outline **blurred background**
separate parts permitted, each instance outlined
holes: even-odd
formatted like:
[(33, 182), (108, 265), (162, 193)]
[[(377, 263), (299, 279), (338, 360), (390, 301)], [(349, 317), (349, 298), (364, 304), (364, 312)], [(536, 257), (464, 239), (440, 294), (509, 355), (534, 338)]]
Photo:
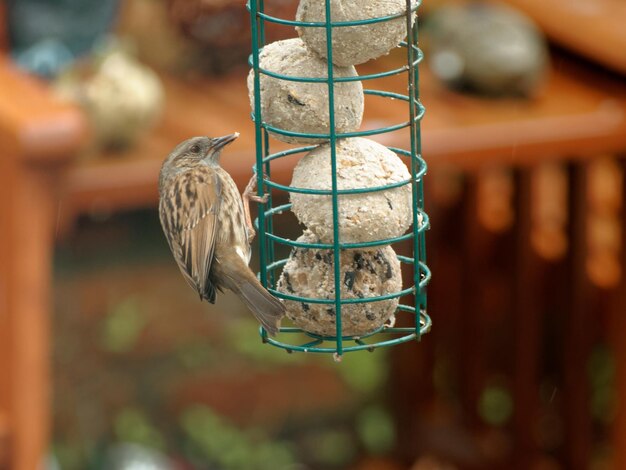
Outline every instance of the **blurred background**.
[[(619, 398), (626, 394), (626, 240), (624, 176), (626, 149), (626, 6), (622, 0), (504, 0), (485, 3), (428, 1), (420, 8), (420, 40), (427, 57), (420, 68), (421, 98), (428, 111), (423, 122), (423, 154), (429, 164), (425, 197), (432, 227), (426, 240), (433, 279), (429, 288), (429, 312), (435, 327), (420, 343), (348, 355), (338, 365), (330, 358), (290, 353), (261, 344), (254, 321), (234, 295), (221, 295), (215, 305), (202, 304), (182, 280), (158, 225), (156, 181), (161, 161), (178, 142), (193, 135), (242, 133), (222, 161), (243, 189), (254, 161), (254, 133), (245, 81), (250, 43), (249, 18), (243, 1), (221, 0), (5, 0), (0, 15), (0, 470), (112, 469), (117, 470), (221, 469), (621, 469), (626, 468), (626, 416)], [(393, 124), (406, 119), (403, 108), (367, 102), (363, 128)], [(356, 68), (361, 73), (399, 67), (406, 58), (401, 50)], [(266, 9), (280, 18), (294, 18), (298, 0), (265, 0)], [(292, 28), (271, 24), (267, 41), (297, 36)], [(379, 135), (381, 143), (406, 147), (405, 133)], [(288, 184), (294, 162), (288, 160), (276, 170), (275, 178)], [(294, 218), (280, 230), (295, 239), (302, 229)], [(380, 87), (406, 86), (389, 78)]]

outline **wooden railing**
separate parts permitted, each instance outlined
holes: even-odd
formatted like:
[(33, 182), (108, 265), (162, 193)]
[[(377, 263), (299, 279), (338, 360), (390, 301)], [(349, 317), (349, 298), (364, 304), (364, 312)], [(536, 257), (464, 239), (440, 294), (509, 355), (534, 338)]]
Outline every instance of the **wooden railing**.
[(49, 362), (51, 286), (51, 260), (54, 243), (60, 171), (77, 149), (85, 134), (85, 124), (82, 114), (76, 109), (52, 98), (46, 86), (19, 71), (5, 58), (0, 58), (0, 148), (2, 152), (0, 159), (0, 467), (15, 470), (32, 470), (38, 468), (47, 446), (50, 419), (49, 404)]

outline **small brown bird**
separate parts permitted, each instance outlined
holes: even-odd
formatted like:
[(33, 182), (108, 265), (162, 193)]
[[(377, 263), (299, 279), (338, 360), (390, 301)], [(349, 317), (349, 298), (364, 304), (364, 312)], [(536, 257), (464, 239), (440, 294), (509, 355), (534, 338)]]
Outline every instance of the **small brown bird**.
[(263, 199), (251, 195), (252, 184), (244, 191), (245, 207), (233, 179), (220, 165), (219, 160), (223, 147), (235, 140), (240, 134), (236, 133), (218, 138), (194, 137), (181, 143), (171, 152), (162, 165), (159, 180), (159, 212), (161, 224), (175, 259), (185, 279), (199, 294), (201, 299), (214, 304), (217, 290), (230, 289), (240, 297), (267, 331), (271, 334), (277, 333), (285, 310), (283, 304), (263, 287), (248, 266), (251, 253), (250, 242), (254, 234), (247, 209), (248, 199), (259, 201)]

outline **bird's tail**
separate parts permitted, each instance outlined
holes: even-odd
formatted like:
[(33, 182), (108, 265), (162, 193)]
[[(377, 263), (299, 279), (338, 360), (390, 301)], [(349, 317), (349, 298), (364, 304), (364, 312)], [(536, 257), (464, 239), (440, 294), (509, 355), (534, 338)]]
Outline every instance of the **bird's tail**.
[[(263, 327), (267, 330), (270, 335), (275, 335), (279, 332), (281, 318), (285, 315), (285, 308), (283, 303), (276, 298), (263, 287), (249, 267), (242, 261), (240, 266), (236, 266), (236, 275), (228, 275), (231, 273), (224, 273), (229, 281), (227, 287), (233, 291), (241, 298)], [(228, 271), (232, 272), (228, 267), (222, 266)]]

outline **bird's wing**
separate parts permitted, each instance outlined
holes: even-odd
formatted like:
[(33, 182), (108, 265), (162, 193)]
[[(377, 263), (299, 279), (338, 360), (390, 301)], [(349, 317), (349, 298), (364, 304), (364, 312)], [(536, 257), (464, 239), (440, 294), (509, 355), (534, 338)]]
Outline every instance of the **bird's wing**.
[(213, 304), (215, 300), (215, 287), (212, 283), (209, 276), (214, 254), (217, 226), (217, 218), (221, 197), (221, 183), (215, 172), (208, 168), (185, 173), (179, 176), (175, 182), (169, 186), (160, 201), (160, 218), (172, 252), (186, 281), (199, 293), (201, 298), (206, 299)]

